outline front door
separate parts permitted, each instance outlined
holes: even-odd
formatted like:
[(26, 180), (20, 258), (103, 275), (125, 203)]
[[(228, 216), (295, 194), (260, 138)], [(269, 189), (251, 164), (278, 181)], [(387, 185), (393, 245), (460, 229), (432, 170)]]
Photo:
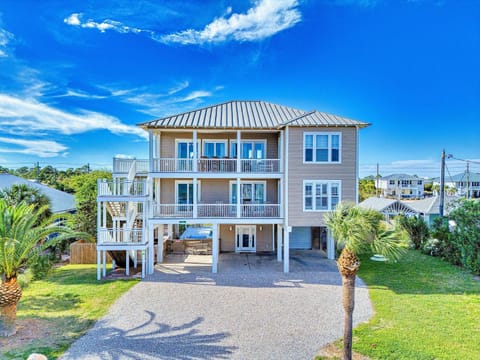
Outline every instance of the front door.
[(256, 252), (256, 225), (236, 225), (236, 246), (235, 248), (236, 252)]

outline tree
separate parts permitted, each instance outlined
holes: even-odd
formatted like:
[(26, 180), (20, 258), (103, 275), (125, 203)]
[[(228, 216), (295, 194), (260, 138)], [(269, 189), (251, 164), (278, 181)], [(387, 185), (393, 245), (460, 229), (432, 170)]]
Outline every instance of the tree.
[(359, 200), (360, 202), (368, 198), (376, 195), (375, 180), (373, 179), (364, 178), (359, 180)]
[(0, 291), (0, 336), (10, 336), (16, 333), (15, 325), (17, 305), (22, 295), (22, 290), (16, 279), (20, 270), (27, 265), (28, 260), (34, 253), (39, 243), (55, 233), (57, 242), (80, 235), (72, 232), (65, 224), (65, 214), (50, 216), (39, 222), (49, 208), (45, 206), (38, 208), (32, 204), (21, 203), (17, 205), (11, 205), (4, 199), (0, 199), (0, 274), (1, 278)]
[(51, 209), (50, 211), (51, 204), (50, 200), (47, 195), (43, 194), (38, 188), (24, 184), (14, 184), (10, 187), (0, 191), (0, 198), (3, 198), (9, 205), (14, 206), (20, 204), (22, 201), (28, 205), (34, 205), (35, 208), (38, 209), (45, 207), (47, 208), (43, 214), (40, 220), (41, 220), (51, 215)]
[(67, 186), (74, 189), (77, 211), (75, 218), (75, 229), (89, 234), (92, 236), (96, 237), (97, 227), (97, 180), (104, 178), (111, 178), (111, 173), (107, 171), (96, 170), (88, 173), (71, 177), (67, 183)]
[(369, 209), (364, 209), (349, 203), (340, 203), (333, 212), (326, 215), (326, 224), (331, 231), (339, 246), (343, 248), (337, 262), (337, 266), (342, 277), (342, 298), (345, 315), (344, 320), (344, 337), (343, 360), (352, 360), (352, 335), (355, 280), (360, 264), (359, 254), (366, 253), (380, 254), (391, 260), (397, 260), (405, 250), (403, 239), (395, 228), (388, 228), (383, 219), (383, 215), (376, 211)]

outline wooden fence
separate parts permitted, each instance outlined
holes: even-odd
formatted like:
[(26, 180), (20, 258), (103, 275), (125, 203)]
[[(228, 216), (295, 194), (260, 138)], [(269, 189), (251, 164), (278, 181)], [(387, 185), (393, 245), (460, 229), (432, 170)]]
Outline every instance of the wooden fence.
[[(88, 242), (84, 240), (78, 240), (70, 245), (70, 264), (96, 264), (96, 244)], [(111, 262), (111, 257), (107, 252), (107, 262)]]

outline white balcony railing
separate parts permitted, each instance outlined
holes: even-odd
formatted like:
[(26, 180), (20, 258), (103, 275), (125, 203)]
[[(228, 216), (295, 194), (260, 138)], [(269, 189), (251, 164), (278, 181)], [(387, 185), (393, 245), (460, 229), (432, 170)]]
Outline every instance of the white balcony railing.
[(149, 172), (149, 163), (148, 159), (131, 159), (117, 158), (113, 158), (113, 173), (122, 174), (128, 174), (131, 168), (133, 163), (135, 163), (136, 169), (136, 173), (140, 173), (144, 174)]
[(99, 232), (98, 244), (138, 244), (143, 242), (142, 229), (109, 229), (101, 228)]
[(133, 180), (135, 181), (119, 180), (106, 180), (102, 179), (98, 181), (98, 196), (147, 196), (147, 187), (145, 181), (141, 181)]
[[(233, 158), (223, 158), (219, 159), (215, 158), (203, 158), (198, 159), (196, 172), (205, 173), (228, 173), (237, 172), (237, 159)], [(195, 171), (194, 166), (194, 159), (166, 158), (158, 158), (153, 160), (153, 172), (191, 172)], [(274, 173), (279, 172), (280, 164), (280, 159), (240, 159), (240, 172), (245, 173)]]
[[(276, 218), (280, 217), (280, 204), (240, 204), (239, 208), (240, 216), (237, 216), (237, 204), (198, 204), (196, 207), (196, 218), (203, 218)], [(195, 206), (192, 204), (154, 204), (154, 217), (195, 218)]]

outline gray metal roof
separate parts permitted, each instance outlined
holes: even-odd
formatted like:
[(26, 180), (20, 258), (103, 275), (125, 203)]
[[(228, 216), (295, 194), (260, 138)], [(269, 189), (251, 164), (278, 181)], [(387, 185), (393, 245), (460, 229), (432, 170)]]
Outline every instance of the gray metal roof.
[(359, 206), (366, 209), (370, 209), (375, 210), (380, 212), (394, 203), (398, 201), (399, 200), (386, 198), (378, 197), (370, 197), (359, 203)]
[[(403, 200), (407, 205), (414, 209), (419, 213), (431, 215), (429, 214), (440, 214), (439, 204), (440, 205), (440, 196), (435, 196), (418, 200)], [(446, 216), (449, 212), (449, 205), (454, 201), (459, 199), (459, 197), (453, 196), (445, 196), (444, 201), (444, 212)]]
[(381, 176), (381, 180), (424, 180), (416, 175), (402, 174), (393, 174), (382, 177)]
[[(446, 177), (445, 180), (447, 182), (466, 182), (467, 178), (467, 176), (466, 172), (465, 172), (454, 175)], [(468, 176), (469, 182), (480, 182), (480, 175), (479, 173), (469, 172)]]
[(225, 128), (252, 129), (267, 129), (280, 128), (287, 125), (292, 126), (355, 126), (364, 127), (370, 124), (316, 111), (309, 112), (285, 106), (262, 101), (231, 101), (202, 108), (179, 114), (142, 123), (137, 125), (145, 129), (152, 128)]
[(13, 184), (25, 184), (31, 187), (34, 187), (38, 189), (51, 200), (51, 211), (54, 213), (61, 213), (70, 212), (75, 210), (75, 199), (73, 195), (64, 192), (59, 190), (54, 189), (48, 186), (19, 177), (13, 175), (7, 174), (0, 174), (0, 189), (10, 188)]

